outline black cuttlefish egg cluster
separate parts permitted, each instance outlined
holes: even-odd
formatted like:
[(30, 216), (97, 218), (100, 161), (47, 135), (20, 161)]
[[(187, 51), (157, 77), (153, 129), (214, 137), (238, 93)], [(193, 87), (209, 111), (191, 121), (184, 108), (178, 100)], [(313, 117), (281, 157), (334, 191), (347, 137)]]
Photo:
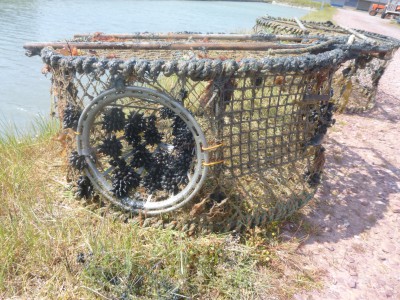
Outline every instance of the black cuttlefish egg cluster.
[[(195, 141), (192, 133), (184, 121), (168, 108), (162, 108), (159, 112), (159, 118), (165, 120), (171, 120), (172, 140), (173, 150), (158, 145), (163, 141), (164, 135), (158, 129), (158, 120), (155, 114), (147, 116), (137, 112), (132, 112), (126, 116), (121, 108), (113, 107), (105, 111), (102, 115), (101, 129), (106, 133), (105, 138), (98, 144), (97, 151), (109, 157), (109, 163), (113, 168), (111, 175), (112, 187), (111, 191), (117, 198), (123, 198), (141, 185), (148, 194), (162, 191), (172, 194), (177, 194), (183, 185), (188, 184), (188, 173), (191, 166), (194, 152)], [(83, 170), (86, 166), (85, 157), (73, 151), (69, 161), (77, 170)], [(77, 193), (85, 197), (93, 190), (87, 189), (87, 177), (81, 177)], [(123, 143), (123, 139), (132, 147), (131, 151), (123, 155)]]
[(80, 171), (87, 167), (87, 163), (84, 155), (79, 155), (77, 151), (72, 151), (70, 156), (69, 158), (69, 162), (71, 166)]
[(316, 124), (316, 128), (315, 129), (314, 134), (310, 139), (304, 146), (318, 146), (322, 144), (323, 139), (327, 132), (327, 129), (335, 124), (335, 119), (333, 119), (334, 107), (334, 103), (330, 102), (320, 106), (318, 110), (316, 109), (312, 110), (308, 118), (309, 122)]
[(82, 112), (79, 108), (70, 103), (68, 103), (63, 112), (63, 128), (65, 129), (70, 128), (74, 130), (77, 130), (78, 124), (79, 119)]
[(104, 121), (102, 125), (102, 129), (106, 131), (108, 133), (110, 133), (114, 131), (119, 131), (123, 129), (125, 124), (125, 116), (122, 110), (123, 109), (118, 107), (114, 107), (110, 109), (109, 109), (104, 113), (103, 117)]
[(133, 112), (128, 116), (127, 122), (124, 127), (124, 136), (128, 143), (134, 147), (140, 144), (142, 140), (141, 134), (143, 133), (146, 128), (146, 121), (142, 114)]
[(94, 190), (90, 180), (87, 176), (81, 176), (78, 178), (77, 185), (77, 191), (76, 193), (77, 197), (82, 198), (88, 199), (92, 197), (94, 194)]
[(126, 164), (125, 160), (121, 159), (118, 159), (113, 161), (115, 163), (116, 167), (113, 172), (112, 180), (112, 184), (113, 188), (112, 191), (115, 196), (119, 197), (123, 197), (127, 195), (131, 189), (136, 189), (139, 185), (141, 180), (140, 175), (131, 168)]
[(158, 130), (156, 126), (156, 116), (152, 115), (148, 117), (146, 121), (146, 129), (144, 133), (144, 137), (148, 145), (155, 145), (160, 143), (162, 139), (162, 134), (158, 132)]
[(122, 148), (123, 148), (121, 141), (114, 135), (110, 136), (112, 137), (108, 137), (103, 140), (102, 144), (99, 145), (98, 150), (99, 153), (102, 153), (111, 157), (116, 158), (120, 156), (122, 152)]

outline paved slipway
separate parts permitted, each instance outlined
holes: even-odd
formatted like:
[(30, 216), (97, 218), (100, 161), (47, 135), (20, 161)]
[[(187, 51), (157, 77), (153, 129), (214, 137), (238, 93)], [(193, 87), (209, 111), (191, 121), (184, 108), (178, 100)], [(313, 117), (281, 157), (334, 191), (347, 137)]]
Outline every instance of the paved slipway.
[[(309, 237), (298, 250), (305, 262), (304, 268), (321, 275), (322, 289), (295, 295), (295, 299), (400, 299), (400, 49), (395, 55), (380, 82), (376, 107), (367, 113), (338, 115), (337, 121), (326, 139), (327, 159), (324, 184), (320, 189), (315, 201), (306, 208), (305, 221), (312, 232)], [(379, 16), (371, 17), (367, 13), (344, 9), (339, 9), (334, 18), (336, 24), (362, 29), (400, 38), (400, 27), (389, 20), (382, 20)]]

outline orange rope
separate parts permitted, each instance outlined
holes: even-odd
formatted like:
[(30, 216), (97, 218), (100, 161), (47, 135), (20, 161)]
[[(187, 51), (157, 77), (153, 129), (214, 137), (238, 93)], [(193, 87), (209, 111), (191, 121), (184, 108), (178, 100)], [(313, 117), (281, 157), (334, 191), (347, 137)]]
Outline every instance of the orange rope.
[(220, 161), (211, 162), (207, 163), (203, 162), (202, 165), (205, 166), (211, 166), (224, 163), (224, 160), (220, 160)]
[(202, 146), (202, 151), (209, 151), (214, 150), (224, 145), (225, 144), (222, 143), (212, 146), (204, 148)]

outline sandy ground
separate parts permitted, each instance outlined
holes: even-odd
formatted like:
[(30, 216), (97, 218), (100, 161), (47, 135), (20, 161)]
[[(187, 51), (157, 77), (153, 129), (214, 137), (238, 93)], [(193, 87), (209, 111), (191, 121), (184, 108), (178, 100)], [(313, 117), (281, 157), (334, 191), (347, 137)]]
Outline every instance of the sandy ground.
[[(322, 274), (323, 289), (316, 291), (312, 291), (305, 294), (295, 295), (294, 299), (400, 299), (400, 49), (394, 57), (380, 82), (376, 107), (370, 112), (351, 115), (341, 115), (336, 117), (337, 123), (326, 138), (327, 160), (325, 182), (311, 208), (306, 218), (311, 234), (299, 251), (306, 261), (305, 267)], [(334, 19), (337, 24), (384, 34), (400, 38), (400, 27), (378, 17), (371, 17), (367, 13), (350, 10), (339, 9)]]

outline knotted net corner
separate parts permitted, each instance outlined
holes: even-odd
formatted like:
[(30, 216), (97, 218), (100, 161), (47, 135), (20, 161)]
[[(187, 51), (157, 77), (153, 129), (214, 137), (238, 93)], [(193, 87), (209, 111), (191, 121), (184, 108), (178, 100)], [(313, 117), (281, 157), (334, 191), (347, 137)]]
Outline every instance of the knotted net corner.
[[(338, 37), (340, 36), (348, 38), (347, 44), (357, 43), (356, 39), (367, 42), (363, 52), (350, 59), (343, 64), (334, 75), (332, 87), (334, 92), (332, 97), (339, 112), (359, 112), (371, 109), (375, 106), (376, 95), (378, 84), (394, 52), (400, 45), (400, 41), (389, 37), (361, 30), (352, 29), (335, 25), (331, 21), (323, 22), (301, 21), (293, 19), (266, 16), (257, 19), (253, 30), (258, 33), (291, 34), (307, 37), (308, 36), (325, 36)], [(382, 47), (382, 52), (376, 54), (374, 48), (378, 46)]]
[(306, 42), (296, 36), (254, 35), (222, 35), (182, 33), (162, 35), (104, 35), (80, 36), (69, 42), (25, 46), (33, 55), (40, 48), (46, 71), (50, 72), (56, 113), (62, 121), (64, 130), (74, 136), (68, 147), (72, 177), (78, 178), (78, 192), (82, 197), (91, 198), (94, 189), (115, 206), (125, 211), (149, 215), (164, 213), (163, 217), (147, 217), (142, 223), (149, 225), (186, 229), (192, 232), (239, 230), (285, 218), (303, 206), (312, 198), (321, 179), (325, 158), (323, 140), (328, 129), (334, 122), (331, 84), (337, 67), (348, 59), (342, 38), (331, 40), (315, 38)]

